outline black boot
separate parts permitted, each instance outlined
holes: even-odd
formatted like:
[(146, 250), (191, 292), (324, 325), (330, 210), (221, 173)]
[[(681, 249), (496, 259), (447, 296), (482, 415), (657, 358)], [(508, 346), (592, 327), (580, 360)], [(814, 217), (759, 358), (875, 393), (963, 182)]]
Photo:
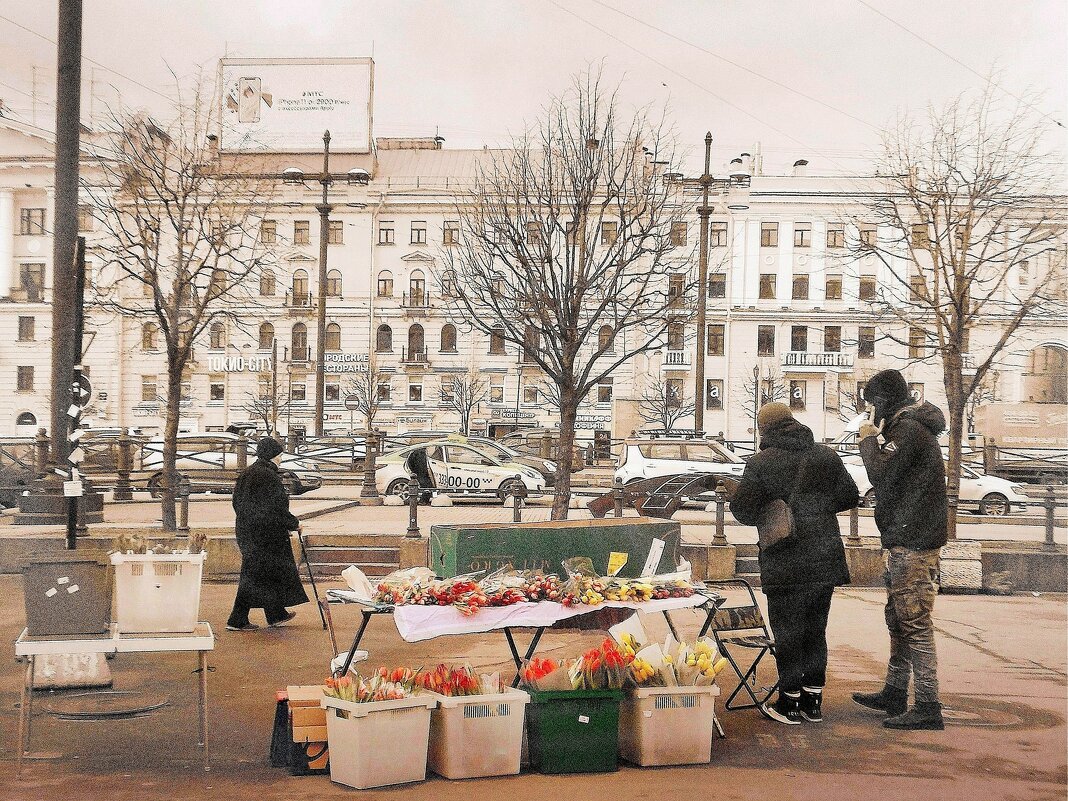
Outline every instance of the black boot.
[(886, 684), (883, 689), (876, 693), (855, 693), (851, 696), (855, 702), (867, 708), (886, 712), (888, 717), (894, 717), (904, 714), (907, 710), (908, 693), (907, 689), (897, 688)]
[(941, 711), (941, 704), (937, 702), (917, 702), (913, 709), (897, 716), (890, 717), (883, 722), (884, 728), (903, 730), (944, 730), (944, 722)]
[(780, 692), (778, 698), (774, 704), (765, 703), (760, 706), (760, 712), (769, 719), (788, 725), (799, 725), (802, 720), (800, 709), (800, 693), (784, 693)]
[(803, 687), (800, 699), (799, 712), (803, 719), (809, 722), (820, 722), (823, 720), (822, 711), (822, 688)]

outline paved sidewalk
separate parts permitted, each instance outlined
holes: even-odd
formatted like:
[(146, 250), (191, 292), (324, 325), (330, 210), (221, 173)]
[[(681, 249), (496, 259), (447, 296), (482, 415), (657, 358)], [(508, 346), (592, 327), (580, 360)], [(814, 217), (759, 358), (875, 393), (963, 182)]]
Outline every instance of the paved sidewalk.
[[(0, 575), (0, 634), (9, 657), (0, 685), (0, 799), (27, 801), (198, 799), (317, 801), (336, 798), (406, 799), (616, 799), (678, 797), (721, 799), (925, 799), (1065, 799), (1068, 774), (1066, 763), (1066, 596), (941, 596), (936, 604), (940, 673), (949, 724), (945, 732), (890, 732), (881, 728), (878, 716), (853, 705), (848, 693), (879, 686), (887, 650), (880, 591), (846, 588), (835, 596), (829, 633), (831, 661), (825, 724), (787, 727), (767, 722), (751, 711), (721, 713), (728, 739), (715, 741), (712, 765), (642, 770), (626, 767), (616, 774), (556, 777), (529, 774), (503, 779), (453, 782), (434, 777), (427, 784), (361, 793), (332, 784), (327, 777), (291, 777), (266, 765), (274, 690), (290, 683), (314, 683), (324, 676), (330, 649), (312, 606), (302, 606), (294, 623), (282, 629), (240, 635), (222, 630), (235, 587), (230, 584), (205, 584), (201, 613), (219, 632), (210, 681), (213, 770), (205, 775), (197, 766), (194, 661), (189, 655), (158, 657), (122, 655), (111, 663), (116, 689), (138, 689), (169, 698), (170, 705), (141, 719), (103, 722), (58, 721), (41, 712), (35, 720), (33, 750), (63, 754), (62, 758), (29, 762), (21, 786), (12, 779), (20, 669), (11, 661), (12, 643), (23, 624), (20, 578)], [(374, 664), (432, 664), (441, 661), (468, 662), (480, 668), (509, 666), (501, 634), (446, 638), (415, 644), (403, 644), (389, 618), (374, 619), (364, 641)], [(598, 635), (547, 634), (540, 653), (573, 654)], [(343, 608), (335, 614), (341, 634), (352, 635), (357, 615)], [(675, 613), (684, 635), (693, 635), (699, 622), (695, 614)]]

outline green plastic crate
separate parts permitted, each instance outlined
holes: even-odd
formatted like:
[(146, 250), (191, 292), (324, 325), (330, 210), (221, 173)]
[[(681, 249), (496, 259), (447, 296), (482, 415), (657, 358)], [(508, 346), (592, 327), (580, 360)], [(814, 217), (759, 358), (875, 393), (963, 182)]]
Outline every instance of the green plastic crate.
[(531, 692), (526, 718), (530, 763), (533, 770), (548, 774), (609, 772), (618, 770), (619, 740), (619, 711), (623, 693), (615, 690), (583, 691)]

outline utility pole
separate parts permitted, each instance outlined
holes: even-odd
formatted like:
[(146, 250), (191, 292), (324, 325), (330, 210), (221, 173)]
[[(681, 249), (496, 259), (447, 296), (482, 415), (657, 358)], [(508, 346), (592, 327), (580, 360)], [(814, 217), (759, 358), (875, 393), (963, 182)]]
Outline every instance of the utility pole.
[(52, 269), (53, 274), (51, 375), (51, 414), (50, 425), (52, 461), (55, 465), (65, 464), (69, 451), (67, 412), (72, 400), (72, 376), (82, 354), (75, 354), (75, 334), (71, 322), (81, 315), (82, 298), (77, 296), (76, 253), (78, 234), (77, 211), (79, 182), (82, 0), (58, 0), (57, 75)]
[(712, 132), (706, 132), (705, 141), (704, 171), (700, 181), (702, 188), (702, 204), (698, 210), (700, 223), (698, 292), (696, 321), (697, 327), (694, 394), (695, 402), (695, 428), (699, 434), (703, 434), (704, 428), (705, 386), (706, 316), (708, 273), (708, 255), (709, 219), (711, 212), (709, 205), (709, 190), (711, 182), (710, 167), (710, 156), (712, 141)]
[(328, 129), (323, 136), (324, 150), (323, 169), (320, 181), (322, 188), (322, 202), (317, 208), (320, 215), (320, 237), (316, 360), (315, 419), (315, 436), (324, 436), (325, 358), (327, 275), (328, 243), (331, 206), (329, 204), (328, 191), (331, 182), (329, 168), (329, 147), (331, 136)]

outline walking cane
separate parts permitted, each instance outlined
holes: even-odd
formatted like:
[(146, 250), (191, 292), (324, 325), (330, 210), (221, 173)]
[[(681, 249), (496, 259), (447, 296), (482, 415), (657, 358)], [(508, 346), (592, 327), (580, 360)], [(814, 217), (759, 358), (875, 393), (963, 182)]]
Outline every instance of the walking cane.
[(313, 592), (322, 623), (323, 629), (327, 630), (327, 625), (316, 583), (313, 570), (308, 555), (305, 542), (303, 536), (302, 530), (298, 527), (297, 532), (298, 540), (300, 544), (302, 558), (306, 565)]

